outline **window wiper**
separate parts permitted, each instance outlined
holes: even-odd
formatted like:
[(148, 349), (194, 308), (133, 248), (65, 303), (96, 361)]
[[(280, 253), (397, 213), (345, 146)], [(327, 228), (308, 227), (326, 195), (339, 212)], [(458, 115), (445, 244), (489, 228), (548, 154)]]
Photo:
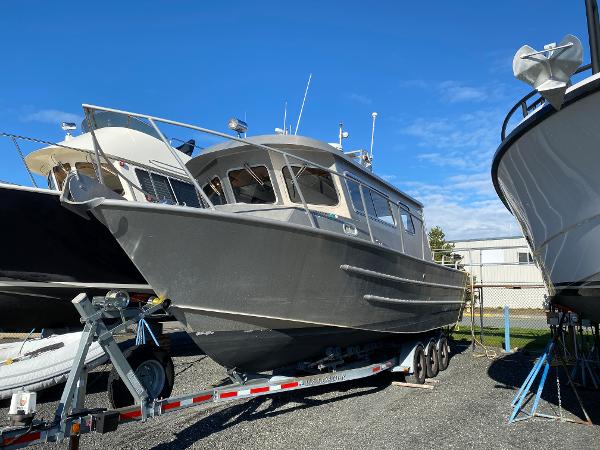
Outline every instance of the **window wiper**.
[(244, 163), (243, 167), (252, 177), (260, 186), (264, 186), (265, 185), (263, 181), (258, 177), (248, 164), (249, 163)]
[(221, 197), (221, 193), (218, 189), (218, 188), (211, 180), (207, 180), (208, 184), (213, 191), (220, 197)]
[(299, 171), (295, 174), (298, 179), (303, 173), (304, 173), (307, 168), (307, 165), (305, 164), (298, 170)]

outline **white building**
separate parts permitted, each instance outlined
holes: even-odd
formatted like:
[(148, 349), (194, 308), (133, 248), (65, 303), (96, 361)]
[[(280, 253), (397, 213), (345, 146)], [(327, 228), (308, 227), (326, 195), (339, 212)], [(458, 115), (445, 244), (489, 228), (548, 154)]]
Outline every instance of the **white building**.
[(451, 241), (454, 245), (454, 252), (463, 258), (458, 262), (470, 273), (474, 276), (474, 284), (482, 289), (484, 307), (502, 307), (507, 304), (512, 308), (527, 308), (542, 309), (547, 290), (544, 285), (542, 274), (533, 261), (526, 239), (520, 236), (477, 239)]

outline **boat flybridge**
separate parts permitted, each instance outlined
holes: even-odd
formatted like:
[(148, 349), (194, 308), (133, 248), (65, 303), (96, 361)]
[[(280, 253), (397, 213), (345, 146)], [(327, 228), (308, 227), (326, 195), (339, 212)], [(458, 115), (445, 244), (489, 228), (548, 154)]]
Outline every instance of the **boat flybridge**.
[[(64, 141), (55, 143), (14, 135), (2, 134), (12, 139), (22, 156), (19, 139), (47, 145), (22, 157), (35, 186), (34, 173), (47, 179), (48, 188), (28, 187), (0, 182), (0, 212), (4, 254), (10, 256), (0, 261), (0, 330), (61, 329), (80, 325), (80, 317), (69, 301), (81, 291), (94, 295), (103, 295), (111, 289), (126, 289), (134, 299), (146, 300), (153, 292), (142, 276), (104, 227), (92, 217), (82, 217), (61, 207), (60, 194), (68, 173), (98, 178), (114, 193), (130, 201), (200, 206), (191, 183), (185, 181), (185, 173), (152, 127), (136, 119), (109, 113), (89, 112), (80, 135), (71, 136), (75, 124), (63, 124), (63, 129), (68, 132)], [(191, 140), (178, 145), (178, 157), (183, 161), (188, 161), (196, 143)], [(110, 148), (110, 153), (101, 155), (95, 150), (94, 140)]]
[(213, 359), (229, 369), (245, 372), (268, 370), (325, 355), (327, 348), (350, 346), (434, 330), (456, 322), (464, 305), (466, 273), (433, 263), (427, 241), (421, 203), (371, 172), (369, 159), (363, 151), (347, 155), (338, 147), (303, 136), (280, 134), (242, 138), (166, 119), (84, 104), (86, 110), (117, 114), (149, 122), (176, 158), (176, 154), (156, 124), (181, 127), (222, 137), (227, 141), (208, 148), (183, 166), (201, 207), (124, 201), (112, 189), (84, 176), (68, 175), (62, 200), (65, 206), (82, 214), (90, 212), (106, 226), (160, 298), (171, 300), (170, 312), (185, 325), (195, 342)]

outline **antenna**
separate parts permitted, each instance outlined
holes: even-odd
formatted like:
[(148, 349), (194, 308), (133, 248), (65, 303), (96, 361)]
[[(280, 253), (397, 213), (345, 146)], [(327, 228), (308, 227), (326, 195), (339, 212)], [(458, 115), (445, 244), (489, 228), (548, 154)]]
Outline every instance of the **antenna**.
[[(283, 128), (281, 129), (286, 130), (287, 111), (287, 102), (286, 100), (284, 107), (284, 111)], [(285, 134), (287, 134), (286, 132)]]
[(371, 137), (370, 154), (370, 161), (372, 165), (373, 159), (373, 150), (374, 140), (375, 124), (378, 113), (373, 111), (372, 116), (372, 133)]
[(346, 131), (344, 131), (344, 126), (343, 122), (340, 122), (339, 125), (339, 136), (338, 134), (339, 140), (339, 150), (342, 150), (343, 147), (342, 144), (343, 139), (345, 139), (349, 137), (349, 133)]
[(309, 88), (312, 76), (312, 73), (310, 73), (305, 91), (304, 96), (301, 107), (300, 112), (296, 126), (294, 135), (297, 135), (298, 130), (302, 115), (304, 106)]

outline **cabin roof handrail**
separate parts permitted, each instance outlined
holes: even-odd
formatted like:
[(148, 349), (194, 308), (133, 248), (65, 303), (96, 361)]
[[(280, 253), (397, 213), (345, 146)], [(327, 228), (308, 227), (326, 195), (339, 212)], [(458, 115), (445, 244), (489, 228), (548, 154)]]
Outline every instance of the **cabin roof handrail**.
[[(166, 124), (190, 129), (211, 135), (238, 142), (254, 147), (279, 154), (305, 163), (309, 165), (323, 170), (347, 180), (349, 179), (369, 189), (372, 189), (368, 184), (354, 177), (349, 177), (343, 173), (310, 160), (274, 147), (249, 140), (245, 138), (235, 136), (207, 128), (169, 119), (159, 117), (146, 114), (132, 112), (88, 104), (82, 104), (83, 109), (106, 111), (144, 119), (154, 122), (158, 122)], [(372, 176), (364, 169), (365, 174)], [(420, 220), (422, 219), (417, 216), (413, 216)], [(183, 170), (188, 171), (187, 166)], [(194, 177), (188, 173), (188, 176)]]

